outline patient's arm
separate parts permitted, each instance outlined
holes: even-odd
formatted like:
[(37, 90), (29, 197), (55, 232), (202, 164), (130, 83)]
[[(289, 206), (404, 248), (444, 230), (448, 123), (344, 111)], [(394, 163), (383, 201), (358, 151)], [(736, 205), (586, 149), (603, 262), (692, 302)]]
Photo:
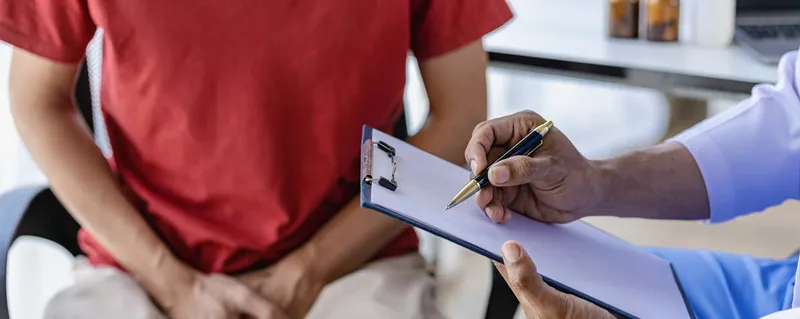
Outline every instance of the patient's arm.
[(76, 220), (87, 230), (162, 303), (171, 304), (171, 292), (189, 279), (190, 270), (175, 258), (123, 194), (106, 160), (95, 145), (90, 133), (71, 99), (72, 90), (76, 76), (77, 65), (54, 62), (15, 48), (12, 58), (10, 73), (10, 98), (12, 114), (21, 137), (36, 162), (47, 176), (52, 190)]

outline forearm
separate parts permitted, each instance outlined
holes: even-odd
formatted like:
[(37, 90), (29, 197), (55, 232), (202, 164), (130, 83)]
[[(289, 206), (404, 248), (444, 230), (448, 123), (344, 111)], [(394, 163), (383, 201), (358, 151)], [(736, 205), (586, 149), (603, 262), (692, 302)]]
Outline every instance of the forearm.
[[(312, 260), (310, 273), (319, 276), (316, 280), (327, 283), (355, 270), (362, 265), (406, 229), (408, 226), (385, 215), (360, 207), (359, 199), (355, 198), (345, 207), (301, 248), (295, 254), (304, 255), (305, 260)], [(453, 120), (430, 118), (424, 127), (415, 135), (409, 139), (409, 143), (459, 165), (463, 165), (464, 160), (463, 151), (468, 141), (469, 133), (476, 123), (457, 123)]]
[(595, 162), (599, 170), (597, 181), (602, 200), (593, 215), (598, 215), (655, 219), (699, 220), (709, 218), (709, 204), (704, 182), (698, 167), (689, 151), (680, 144), (671, 142), (662, 144), (642, 150), (630, 152), (616, 158)]
[[(98, 240), (110, 253), (154, 294), (165, 294), (170, 284), (157, 279), (154, 274), (178, 274), (181, 266), (123, 194), (107, 162), (95, 145), (87, 128), (71, 101), (68, 90), (44, 90), (32, 93), (27, 87), (15, 85), (15, 81), (24, 83), (24, 75), (19, 75), (12, 75), (11, 103), (13, 116), (21, 137), (36, 162), (48, 178), (52, 190), (74, 218)], [(166, 295), (160, 300), (167, 300)]]
[(784, 56), (779, 66), (778, 81), (775, 85), (762, 84), (754, 87), (751, 97), (742, 101), (735, 107), (700, 123), (675, 137), (670, 142), (643, 151), (635, 152), (602, 163), (611, 177), (605, 188), (612, 192), (604, 208), (606, 214), (635, 217), (671, 219), (703, 219), (712, 222), (720, 222), (765, 209), (791, 199), (800, 198), (800, 189), (796, 186), (800, 178), (800, 145), (796, 141), (800, 140), (800, 100), (797, 89), (797, 53), (793, 52)]

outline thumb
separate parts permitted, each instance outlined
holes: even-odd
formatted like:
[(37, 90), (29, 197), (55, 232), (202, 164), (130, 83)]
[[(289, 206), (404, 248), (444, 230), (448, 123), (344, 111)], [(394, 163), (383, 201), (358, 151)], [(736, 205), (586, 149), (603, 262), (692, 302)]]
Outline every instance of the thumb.
[(540, 318), (609, 318), (609, 313), (587, 302), (560, 292), (546, 284), (538, 273), (534, 263), (518, 242), (508, 241), (502, 247), (504, 265), (495, 263), (498, 270), (509, 285), (524, 311), (529, 317)]
[(563, 308), (568, 305), (564, 295), (546, 284), (538, 273), (535, 265), (529, 256), (518, 242), (508, 241), (502, 247), (504, 265), (499, 265), (498, 268), (519, 301), (524, 311), (528, 314), (538, 314), (542, 317), (550, 318), (553, 317), (564, 317), (563, 312), (568, 309)]
[(542, 296), (546, 292), (548, 287), (537, 272), (537, 268), (529, 256), (519, 243), (515, 241), (507, 241), (502, 247), (503, 260), (504, 260), (503, 270), (505, 279), (520, 301), (534, 301)]
[(495, 186), (514, 186), (531, 183), (537, 181), (545, 181), (554, 169), (552, 162), (548, 157), (533, 157), (521, 155), (514, 156), (498, 162), (491, 166), (488, 174), (490, 183)]

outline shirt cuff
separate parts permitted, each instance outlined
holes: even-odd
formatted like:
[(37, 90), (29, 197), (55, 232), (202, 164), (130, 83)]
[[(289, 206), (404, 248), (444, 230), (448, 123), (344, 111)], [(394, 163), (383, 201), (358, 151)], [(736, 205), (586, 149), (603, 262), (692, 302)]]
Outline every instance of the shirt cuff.
[(723, 113), (707, 119), (670, 140), (683, 144), (692, 155), (699, 169), (706, 187), (710, 209), (710, 217), (707, 222), (714, 223), (723, 222), (741, 216), (762, 211), (792, 198), (800, 198), (800, 164), (800, 109), (797, 89), (798, 85), (796, 71), (797, 51), (784, 55), (779, 67), (779, 81), (773, 85), (764, 84), (754, 87), (751, 97), (742, 101), (735, 107)]

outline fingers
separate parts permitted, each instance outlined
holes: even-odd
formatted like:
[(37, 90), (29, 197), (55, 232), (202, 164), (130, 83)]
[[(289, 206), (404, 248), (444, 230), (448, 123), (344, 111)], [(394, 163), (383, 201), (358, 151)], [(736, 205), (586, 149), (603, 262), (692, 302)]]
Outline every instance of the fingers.
[(536, 177), (534, 176), (540, 168), (536, 163), (536, 159), (528, 156), (513, 156), (497, 163), (491, 167), (488, 174), (490, 183), (495, 186), (513, 186), (530, 183)]
[(491, 221), (495, 223), (507, 223), (511, 217), (511, 212), (508, 207), (507, 202), (514, 198), (518, 189), (514, 188), (499, 188), (490, 186), (480, 190), (476, 198), (476, 203)]
[(252, 293), (241, 299), (238, 299), (234, 307), (236, 307), (236, 311), (256, 319), (289, 319), (288, 315), (276, 306), (272, 304), (268, 301), (254, 293)]
[[(521, 246), (520, 244), (514, 241), (508, 241), (502, 245), (502, 250), (504, 265), (496, 264), (496, 266), (518, 300), (523, 309), (528, 314), (541, 313), (548, 313), (550, 309), (558, 306), (558, 296), (553, 296), (549, 286), (545, 283), (537, 272), (536, 266)], [(551, 305), (552, 301), (556, 301), (557, 305)]]
[(505, 211), (504, 206), (498, 203), (492, 203), (484, 210), (487, 216), (492, 222), (497, 223), (502, 223), (504, 219)]
[(476, 200), (478, 201), (478, 205), (492, 222), (497, 223), (502, 222), (505, 208), (502, 204), (502, 194), (501, 189), (494, 187), (489, 187), (480, 190)]
[(551, 156), (534, 157), (519, 155), (521, 156), (514, 156), (496, 163), (490, 168), (488, 176), (491, 184), (495, 186), (505, 187), (514, 186), (531, 183), (547, 188), (555, 187), (558, 182), (564, 177), (563, 169), (555, 163), (556, 159)]
[(524, 250), (520, 244), (514, 241), (507, 241), (502, 247), (505, 274), (504, 278), (520, 300), (524, 296), (528, 298), (534, 298), (539, 296), (547, 287), (537, 272), (536, 266)]
[(465, 158), (470, 167), (473, 174), (477, 174), (486, 167), (488, 166), (488, 154), (495, 142), (497, 137), (495, 130), (487, 122), (483, 122), (476, 127), (465, 151)]
[(523, 111), (515, 114), (483, 122), (476, 126), (474, 130), (470, 141), (465, 151), (465, 159), (470, 165), (473, 173), (477, 173), (488, 165), (487, 154), (494, 145), (503, 145), (507, 144), (517, 135), (523, 136), (539, 122), (543, 122), (543, 119), (537, 114), (531, 111)]
[(232, 278), (221, 277), (217, 280), (226, 280), (226, 287), (225, 300), (232, 309), (232, 311), (257, 319), (288, 319), (288, 316), (280, 309), (253, 291), (243, 284)]
[[(537, 314), (542, 317), (564, 317), (573, 307), (566, 295), (548, 286), (537, 272), (535, 264), (519, 243), (512, 241), (507, 241), (502, 247), (504, 265), (495, 263), (498, 270), (509, 285), (526, 314)], [(593, 318), (598, 317), (593, 315), (580, 318)]]
[(493, 201), (494, 197), (494, 192), (495, 188), (490, 186), (485, 188), (484, 188), (479, 191), (476, 197), (476, 203), (479, 208), (485, 213), (488, 218), (494, 221), (493, 216), (489, 213), (491, 212), (490, 207)]
[(239, 305), (240, 308), (239, 311), (250, 316), (255, 319), (289, 319), (288, 315), (276, 306), (271, 304), (267, 301), (262, 298), (257, 297), (253, 296), (256, 298), (252, 298), (245, 304)]
[(490, 204), (494, 197), (494, 187), (490, 186), (482, 189), (477, 193), (476, 198), (476, 204), (480, 209), (485, 211), (485, 208)]

